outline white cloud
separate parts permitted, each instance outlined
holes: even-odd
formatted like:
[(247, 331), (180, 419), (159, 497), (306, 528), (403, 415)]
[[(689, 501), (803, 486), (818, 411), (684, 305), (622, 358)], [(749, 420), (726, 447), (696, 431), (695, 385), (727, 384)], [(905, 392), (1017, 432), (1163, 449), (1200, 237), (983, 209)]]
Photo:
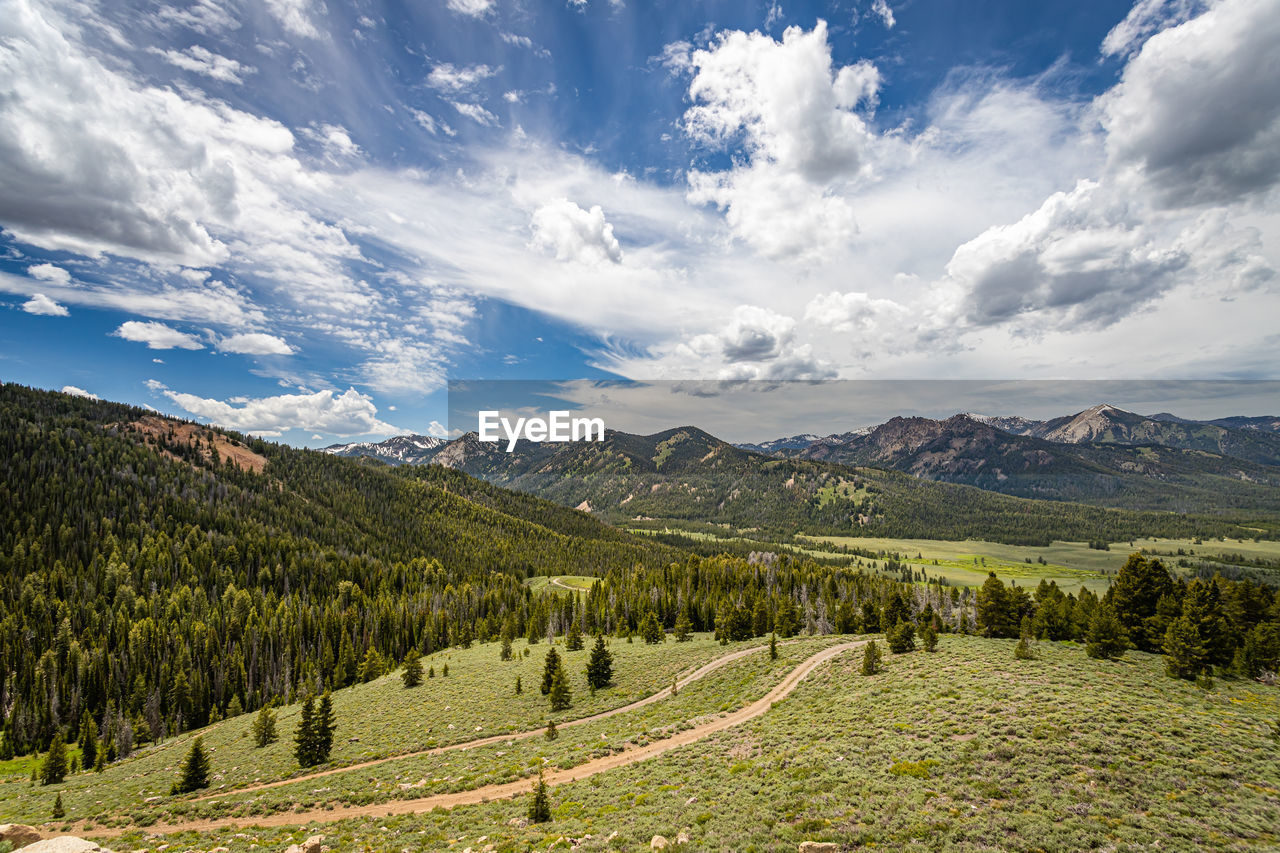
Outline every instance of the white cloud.
[(446, 427), (436, 420), (432, 420), (427, 429), (427, 434), (439, 438), (448, 438), (448, 431)]
[(199, 45), (192, 45), (184, 51), (151, 49), (151, 51), (161, 56), (168, 62), (176, 67), (206, 76), (219, 81), (235, 84), (242, 84), (245, 75), (256, 73), (256, 68), (244, 65), (237, 61), (217, 54)]
[(446, 0), (446, 4), (449, 9), (456, 13), (476, 18), (482, 18), (490, 12), (495, 4), (495, 0)]
[(278, 436), (291, 428), (344, 436), (374, 434), (393, 434), (401, 431), (377, 418), (377, 409), (371, 398), (352, 388), (341, 394), (328, 390), (307, 394), (290, 394), (245, 400), (235, 404), (181, 392), (165, 391), (166, 396), (185, 410), (219, 425), (257, 435)]
[(1152, 35), (1166, 28), (1182, 23), (1204, 10), (1206, 4), (1201, 0), (1138, 0), (1123, 20), (1109, 31), (1101, 46), (1102, 55), (1127, 57), (1139, 48)]
[(689, 171), (689, 200), (697, 204), (712, 203), (725, 210), (732, 232), (765, 256), (819, 256), (853, 238), (857, 231), (853, 210), (838, 190), (869, 171), (873, 133), (855, 107), (874, 108), (880, 80), (878, 69), (866, 61), (833, 69), (825, 22), (820, 21), (810, 33), (790, 26), (780, 42), (760, 33), (723, 32), (710, 48), (694, 51), (689, 62), (696, 70), (688, 92), (694, 105), (686, 111), (684, 125), (691, 138), (706, 145), (741, 145), (747, 161), (722, 172)]
[(613, 226), (607, 221), (600, 204), (585, 210), (572, 201), (560, 198), (539, 207), (532, 215), (531, 224), (534, 246), (553, 251), (557, 260), (587, 263), (611, 262), (622, 263), (621, 245), (614, 235)]
[(455, 94), (470, 90), (479, 83), (495, 75), (498, 70), (483, 64), (459, 67), (447, 62), (435, 66), (429, 73), (426, 80), (428, 86), (442, 92)]
[(453, 101), (452, 105), (459, 113), (473, 120), (480, 124), (488, 126), (494, 126), (500, 124), (497, 116), (478, 104)]
[(42, 293), (35, 293), (27, 302), (22, 305), (22, 310), (30, 314), (52, 316), (68, 316), (69, 312), (67, 308)]
[(893, 12), (886, 0), (873, 0), (871, 9), (872, 13), (879, 17), (884, 26), (888, 29), (892, 29), (896, 24), (896, 20)]
[(145, 380), (144, 384), (151, 392), (158, 392), (166, 390), (167, 386), (163, 383), (154, 379)]
[(71, 274), (66, 270), (50, 263), (42, 263), (28, 267), (27, 273), (34, 278), (62, 285), (70, 284)]
[(148, 348), (158, 350), (177, 348), (191, 350), (203, 349), (203, 345), (193, 336), (158, 322), (126, 321), (117, 328), (113, 335), (133, 342), (146, 343)]
[(1055, 321), (1071, 327), (1078, 325), (1109, 325), (1170, 287), (1190, 259), (1184, 252), (1162, 244), (1142, 224), (1131, 219), (1123, 202), (1109, 201), (1097, 183), (1081, 182), (1071, 193), (1054, 193), (1039, 209), (1011, 225), (992, 228), (958, 248), (947, 266), (947, 277), (961, 286), (966, 294), (962, 313), (976, 325), (988, 325), (1014, 319), (1032, 312), (1042, 321)]
[[(369, 308), (368, 289), (353, 281), (345, 266), (360, 254), (339, 227), (313, 216), (305, 207), (311, 196), (325, 191), (331, 177), (305, 169), (293, 154), (294, 135), (278, 122), (236, 110), (195, 90), (153, 87), (139, 82), (77, 40), (77, 28), (51, 9), (27, 0), (16, 0), (6, 20), (7, 35), (0, 53), (0, 76), (8, 82), (7, 96), (0, 103), (0, 203), (5, 228), (18, 240), (47, 249), (139, 260), (159, 268), (224, 266), (248, 272), (292, 301), (349, 315)], [(197, 301), (203, 288), (188, 288)]]
[(223, 338), (217, 342), (217, 349), (223, 352), (254, 355), (292, 355), (295, 351), (281, 338), (273, 335), (262, 333), (242, 333)]
[(1270, 191), (1280, 180), (1280, 90), (1276, 46), (1280, 41), (1280, 9), (1273, 0), (1222, 0), (1199, 17), (1151, 36), (1125, 67), (1120, 83), (1100, 99), (1101, 121), (1107, 132), (1107, 148), (1111, 166), (1137, 180), (1164, 207), (1227, 203)]
[(87, 398), (93, 400), (101, 400), (99, 396), (73, 385), (65, 385), (61, 390), (62, 393)]
[[(796, 343), (796, 320), (759, 306), (741, 305), (734, 309), (727, 323), (716, 332), (700, 335), (677, 347), (677, 355), (698, 364), (704, 371), (701, 375), (713, 375), (720, 379), (814, 379), (835, 376), (831, 366), (815, 360), (810, 345)], [(724, 366), (715, 368), (717, 362)]]
[(195, 0), (195, 2), (180, 7), (174, 6), (162, 6), (157, 10), (156, 19), (167, 25), (180, 25), (205, 35), (210, 35), (236, 29), (240, 26), (239, 20), (217, 0)]
[(315, 6), (308, 0), (266, 0), (266, 5), (269, 12), (286, 31), (294, 35), (311, 39), (319, 39), (321, 35), (312, 18), (312, 12), (324, 12), (323, 4), (317, 2)]

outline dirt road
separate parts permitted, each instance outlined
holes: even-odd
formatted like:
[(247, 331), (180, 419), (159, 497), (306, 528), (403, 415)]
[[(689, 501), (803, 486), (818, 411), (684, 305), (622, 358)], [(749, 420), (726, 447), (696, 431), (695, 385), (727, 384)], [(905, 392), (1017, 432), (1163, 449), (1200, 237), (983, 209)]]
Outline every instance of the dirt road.
[[(148, 833), (163, 834), (185, 831), (206, 832), (236, 827), (259, 826), (286, 826), (335, 821), (361, 817), (422, 813), (437, 808), (450, 808), (517, 796), (530, 792), (531, 780), (524, 779), (513, 782), (491, 785), (465, 791), (367, 805), (282, 813), (246, 818), (220, 818), (168, 824), (159, 823), (145, 828)], [(677, 733), (669, 738), (638, 746), (567, 769), (550, 769), (544, 777), (549, 786), (588, 778), (594, 775), (649, 759), (763, 715), (778, 701), (790, 694), (815, 668), (843, 653), (862, 645), (867, 641), (855, 641), (830, 647), (814, 654), (801, 663), (765, 696), (731, 713)], [(589, 720), (620, 713), (637, 705), (655, 701), (662, 694), (656, 694), (638, 703), (574, 722), (580, 724)], [(84, 833), (93, 838), (116, 837), (129, 829), (96, 830)], [(708, 667), (721, 666), (736, 656), (728, 656), (709, 663), (687, 678), (692, 680)], [(737, 657), (760, 650), (754, 648), (736, 653)], [(353, 766), (330, 772), (345, 772), (357, 768)], [(480, 742), (471, 742), (462, 746), (476, 746)], [(493, 740), (511, 739), (507, 736)]]

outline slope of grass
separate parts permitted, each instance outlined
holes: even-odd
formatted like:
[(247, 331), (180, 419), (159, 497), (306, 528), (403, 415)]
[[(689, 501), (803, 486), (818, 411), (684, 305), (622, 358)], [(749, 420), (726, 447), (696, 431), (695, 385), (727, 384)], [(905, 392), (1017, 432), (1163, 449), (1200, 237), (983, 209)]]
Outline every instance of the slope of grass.
[[(847, 655), (819, 669), (794, 693), (757, 720), (646, 762), (552, 789), (553, 819), (549, 824), (522, 827), (528, 797), (421, 815), (350, 820), (327, 825), (180, 835), (166, 841), (196, 848), (277, 849), (319, 831), (336, 850), (479, 849), (491, 843), (497, 851), (548, 849), (560, 838), (575, 839), (580, 850), (644, 850), (655, 833), (671, 838), (684, 830), (696, 850), (793, 851), (803, 839), (836, 841), (844, 846), (904, 850), (1273, 850), (1280, 842), (1280, 749), (1268, 733), (1280, 710), (1280, 689), (1249, 682), (1220, 681), (1209, 691), (1163, 676), (1161, 658), (1132, 652), (1120, 662), (1092, 661), (1072, 644), (1040, 644), (1040, 660), (1016, 661), (1012, 642), (947, 636), (936, 654), (887, 655), (883, 674), (861, 677), (857, 655)], [(122, 839), (121, 848), (146, 839), (138, 832)]]
[[(550, 715), (548, 701), (539, 691), (548, 644), (514, 642), (515, 660), (500, 661), (498, 644), (478, 644), (469, 649), (455, 649), (423, 659), (424, 671), (432, 667), (437, 675), (413, 690), (404, 688), (398, 672), (332, 694), (338, 725), (330, 762), (318, 769), (351, 764), (501, 734), (543, 727)], [(0, 811), (7, 819), (37, 821), (47, 818), (55, 795), (61, 791), (69, 818), (151, 812), (167, 804), (167, 795), (194, 735), (202, 735), (214, 763), (211, 792), (302, 775), (292, 751), (300, 704), (278, 709), (278, 741), (260, 750), (253, 746), (251, 728), (255, 714), (242, 715), (142, 750), (126, 760), (111, 765), (103, 774), (85, 773), (71, 776), (61, 785), (43, 787), (29, 783), (29, 764), (21, 763), (27, 776), (12, 776), (0, 783)], [(699, 634), (691, 642), (654, 645), (611, 639), (615, 678), (610, 687), (590, 694), (584, 672), (590, 648), (569, 653), (557, 644), (573, 689), (573, 709), (555, 716), (560, 720), (586, 716), (627, 704), (669, 686), (675, 676), (740, 647), (722, 647), (708, 634)], [(514, 695), (516, 677), (522, 680), (523, 694)], [(148, 805), (147, 800), (158, 797), (166, 802)]]

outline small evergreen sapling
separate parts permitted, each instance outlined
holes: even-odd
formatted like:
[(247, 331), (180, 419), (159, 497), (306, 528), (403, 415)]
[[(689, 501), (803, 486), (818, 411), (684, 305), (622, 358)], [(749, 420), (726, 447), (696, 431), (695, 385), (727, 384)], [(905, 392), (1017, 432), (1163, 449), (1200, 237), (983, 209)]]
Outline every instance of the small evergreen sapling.
[(777, 660), (778, 658), (777, 641), (776, 632), (771, 632), (770, 637), (769, 651), (771, 660)]
[(540, 690), (543, 695), (548, 695), (551, 690), (555, 675), (561, 668), (561, 662), (559, 654), (554, 647), (549, 649), (546, 655), (544, 663), (544, 670)]
[(598, 635), (594, 646), (592, 650), (587, 668), (587, 679), (592, 689), (601, 689), (608, 685), (612, 679), (612, 656), (606, 647), (603, 635)]
[(413, 688), (418, 686), (422, 683), (423, 671), (421, 664), (420, 656), (416, 649), (411, 648), (406, 655), (404, 662), (404, 668), (402, 674), (402, 680), (405, 688)]
[(533, 791), (534, 795), (530, 805), (528, 817), (531, 823), (544, 823), (551, 820), (551, 809), (548, 790), (541, 768)]
[(255, 718), (252, 728), (255, 745), (260, 748), (264, 747), (277, 740), (277, 717), (269, 705), (263, 705)]
[(674, 637), (677, 642), (684, 642), (692, 640), (692, 633), (690, 620), (685, 612), (681, 611), (676, 619), (673, 630)]
[(568, 634), (566, 638), (566, 651), (579, 651), (583, 649), (583, 641), (581, 632), (576, 621), (571, 626)]
[(58, 731), (54, 736), (40, 769), (39, 777), (42, 785), (58, 784), (63, 782), (68, 772), (68, 756), (65, 742), (62, 732)]
[(880, 671), (882, 658), (881, 653), (874, 639), (865, 646), (861, 671), (862, 675), (867, 676), (875, 675)]
[(925, 624), (921, 631), (921, 639), (923, 648), (926, 652), (931, 653), (936, 651), (938, 639), (938, 634), (931, 622)]
[(204, 748), (202, 737), (197, 736), (194, 741), (190, 750), (185, 758), (179, 779), (172, 787), (171, 793), (175, 795), (193, 792), (208, 787), (210, 763), (209, 758)]
[(549, 697), (551, 710), (556, 711), (566, 710), (571, 707), (571, 692), (566, 674), (561, 666), (555, 673), (549, 693)]
[(551, 741), (558, 738), (558, 731), (554, 719), (550, 719), (548, 723), (545, 734), (545, 739)]
[(52, 810), (51, 815), (54, 819), (59, 819), (64, 818), (66, 814), (63, 803), (61, 793), (59, 792), (56, 797)]

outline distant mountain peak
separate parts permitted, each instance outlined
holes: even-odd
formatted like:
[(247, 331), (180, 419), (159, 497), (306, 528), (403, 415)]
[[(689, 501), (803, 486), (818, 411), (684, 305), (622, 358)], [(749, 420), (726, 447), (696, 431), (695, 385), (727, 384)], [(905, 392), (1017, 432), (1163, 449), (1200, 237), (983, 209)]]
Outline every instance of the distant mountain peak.
[(448, 442), (444, 439), (427, 435), (411, 434), (392, 437), (380, 442), (357, 442), (345, 444), (336, 444), (323, 448), (323, 452), (344, 457), (354, 457), (361, 456), (379, 459), (391, 465), (422, 464), (430, 461)]

